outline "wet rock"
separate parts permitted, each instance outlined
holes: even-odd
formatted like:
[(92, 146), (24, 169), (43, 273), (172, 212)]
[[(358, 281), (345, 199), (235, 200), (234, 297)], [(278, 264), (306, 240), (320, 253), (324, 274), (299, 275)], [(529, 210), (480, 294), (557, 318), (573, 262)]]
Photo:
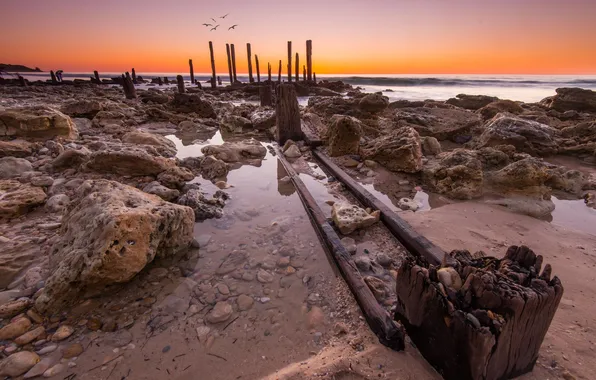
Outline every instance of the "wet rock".
[(78, 133), (76, 128), (70, 117), (60, 112), (49, 107), (32, 107), (28, 108), (12, 109), (0, 112), (0, 136), (18, 136), (34, 140), (48, 140), (57, 137), (62, 137), (70, 139), (75, 139)]
[(175, 156), (176, 152), (176, 147), (174, 143), (170, 140), (162, 136), (150, 133), (139, 131), (137, 130), (126, 133), (122, 138), (122, 142), (134, 144), (145, 145), (149, 145), (155, 147), (160, 154), (165, 157), (171, 157)]
[(57, 171), (73, 168), (71, 169), (78, 169), (84, 164), (89, 161), (90, 157), (90, 153), (85, 150), (81, 150), (67, 149), (52, 161), (51, 164), (52, 168)]
[(548, 166), (541, 160), (533, 157), (529, 157), (510, 164), (498, 171), (490, 173), (487, 177), (488, 182), (494, 187), (504, 193), (514, 193), (528, 195), (536, 195), (540, 196), (550, 193), (545, 185), (549, 177)]
[(212, 156), (227, 163), (241, 162), (248, 159), (263, 159), (266, 155), (267, 149), (254, 139), (249, 139), (249, 140), (230, 142), (225, 142), (221, 145), (210, 145), (206, 146), (201, 149), (202, 153), (206, 156)]
[(354, 117), (341, 115), (334, 115), (328, 130), (328, 135), (329, 155), (333, 157), (359, 153), (360, 140), (363, 132), (362, 123)]
[(98, 112), (102, 111), (103, 107), (99, 101), (95, 100), (78, 100), (67, 103), (62, 106), (61, 111), (65, 114), (71, 117), (75, 117), (92, 119), (96, 116)]
[(63, 358), (67, 359), (80, 356), (83, 352), (84, 351), (83, 346), (79, 343), (73, 343), (64, 349), (63, 354)]
[(0, 305), (0, 318), (10, 318), (22, 312), (31, 305), (31, 300), (28, 298), (19, 298), (21, 299), (11, 301)]
[(290, 158), (297, 158), (301, 156), (302, 154), (299, 148), (295, 145), (292, 145), (283, 153), (285, 157)]
[(370, 226), (378, 221), (380, 216), (380, 212), (376, 211), (370, 214), (363, 209), (357, 206), (344, 203), (335, 203), (332, 207), (332, 218), (336, 226), (342, 234), (349, 234), (358, 229), (365, 228)]
[(195, 239), (196, 241), (197, 248), (203, 248), (207, 246), (210, 242), (212, 237), (212, 235), (208, 234), (203, 234), (201, 235), (200, 235)]
[(489, 96), (481, 95), (475, 95), (457, 94), (456, 98), (452, 98), (448, 99), (445, 103), (457, 106), (458, 107), (467, 109), (472, 110), (477, 110), (481, 108), (486, 106), (491, 103), (499, 100), (498, 98)]
[(46, 194), (41, 188), (28, 185), (12, 180), (0, 180), (0, 218), (13, 218), (25, 214), (34, 208), (43, 204), (46, 198)]
[(248, 119), (237, 115), (227, 114), (223, 118), (220, 123), (222, 131), (226, 131), (232, 133), (242, 133), (243, 129), (252, 127), (252, 122)]
[(157, 181), (153, 181), (145, 186), (143, 189), (144, 192), (151, 194), (156, 195), (163, 199), (167, 201), (172, 201), (180, 196), (180, 191), (166, 187), (162, 185)]
[(400, 198), (398, 202), (397, 206), (403, 210), (417, 211), (419, 209), (420, 205), (418, 202), (412, 199), (406, 198)]
[(422, 168), (422, 151), (419, 133), (414, 129), (409, 127), (405, 127), (399, 129), (388, 135), (380, 137), (370, 142), (367, 146), (362, 149), (362, 155), (367, 159), (373, 160), (380, 163), (390, 170), (412, 173), (419, 172)]
[(72, 326), (66, 325), (61, 325), (57, 330), (52, 336), (52, 341), (55, 342), (61, 341), (69, 337), (74, 333), (74, 329)]
[(353, 255), (357, 253), (357, 247), (356, 243), (354, 239), (349, 237), (345, 237), (341, 239), (341, 244), (345, 247), (348, 252), (349, 253)]
[(552, 109), (562, 112), (573, 110), (578, 111), (596, 112), (596, 92), (590, 90), (578, 88), (557, 88), (555, 96), (547, 98), (541, 101), (542, 104)]
[(237, 301), (238, 308), (240, 311), (244, 311), (248, 310), (252, 307), (254, 303), (254, 299), (252, 297), (242, 294), (238, 296)]
[(215, 306), (209, 313), (206, 318), (209, 323), (215, 324), (223, 322), (228, 320), (231, 316), (233, 312), (233, 308), (230, 304), (226, 302), (220, 301)]
[(37, 354), (42, 355), (44, 355), (50, 353), (54, 351), (58, 348), (58, 345), (54, 344), (51, 344), (44, 347), (37, 351)]
[(320, 327), (324, 325), (326, 317), (323, 311), (320, 307), (316, 306), (312, 306), (310, 311), (308, 312), (307, 317), (307, 324), (310, 329), (315, 329)]
[(384, 96), (379, 93), (373, 93), (364, 96), (359, 100), (358, 106), (361, 110), (372, 113), (376, 113), (380, 112), (384, 110), (388, 107), (389, 103), (388, 97)]
[(446, 287), (452, 288), (456, 291), (461, 289), (462, 285), (462, 280), (460, 276), (457, 271), (453, 268), (449, 267), (438, 269), (437, 274), (439, 281)]
[(386, 284), (380, 279), (375, 277), (367, 276), (363, 278), (365, 282), (373, 294), (376, 300), (380, 302), (384, 301), (388, 297), (390, 293), (388, 288)]
[(481, 114), (482, 118), (485, 120), (491, 119), (499, 113), (521, 114), (524, 110), (518, 103), (510, 100), (498, 100), (487, 105), (476, 111)]
[(386, 267), (384, 268), (390, 267), (393, 262), (393, 261), (390, 256), (384, 253), (378, 253), (376, 257), (376, 262), (383, 267)]
[(262, 283), (269, 283), (273, 281), (273, 275), (268, 272), (264, 270), (259, 270), (257, 273), (257, 280)]
[(592, 155), (592, 153), (596, 153), (596, 121), (592, 121), (590, 122), (583, 122), (576, 125), (564, 128), (561, 131), (562, 142), (560, 140), (559, 151), (562, 153)]
[(37, 364), (40, 360), (39, 356), (33, 352), (25, 351), (21, 351), (11, 355), (7, 358), (0, 361), (0, 377), (10, 376), (11, 377), (16, 377), (21, 375), (28, 371)]
[(441, 145), (437, 139), (431, 136), (428, 136), (421, 139), (422, 143), (422, 150), (425, 155), (435, 155), (435, 156), (441, 153), (442, 151)]
[(170, 105), (178, 112), (183, 113), (195, 113), (198, 117), (203, 118), (210, 118), (215, 119), (217, 116), (215, 111), (212, 105), (208, 101), (201, 99), (200, 95), (194, 94), (186, 94), (176, 93)]
[(33, 169), (32, 164), (27, 160), (22, 158), (8, 157), (2, 157), (0, 160), (0, 179), (8, 179), (18, 177), (22, 175), (23, 173), (32, 171)]
[(14, 342), (18, 345), (21, 346), (28, 344), (37, 339), (46, 332), (43, 326), (40, 326), (16, 338)]
[(42, 377), (48, 378), (52, 377), (66, 370), (67, 366), (61, 363), (58, 363), (44, 372)]
[(255, 129), (260, 130), (268, 130), (276, 125), (276, 118), (275, 111), (269, 110), (258, 110), (251, 115), (250, 120)]
[(213, 156), (207, 156), (202, 160), (199, 168), (201, 174), (205, 179), (212, 180), (220, 178), (225, 178), (229, 171), (229, 165), (223, 161)]
[(429, 186), (432, 191), (457, 199), (471, 199), (482, 196), (483, 191), (484, 177), (482, 164), (474, 151), (462, 149), (456, 149), (452, 151), (440, 154), (437, 161), (430, 162), (422, 171), (422, 178), (425, 184)]
[[(172, 204), (134, 188), (113, 181), (97, 180), (88, 182), (87, 190), (79, 195), (62, 220), (61, 237), (52, 248), (51, 273), (41, 294), (36, 301), (36, 308), (41, 311), (54, 310), (77, 299), (78, 291), (100, 291), (107, 286), (117, 283), (127, 282), (157, 256), (164, 257), (174, 254), (190, 245), (194, 221), (192, 209)], [(74, 282), (78, 283), (77, 287), (70, 286)]]
[(31, 144), (25, 141), (21, 140), (15, 140), (13, 141), (0, 141), (0, 157), (15, 157), (22, 158), (26, 157), (31, 156), (32, 152)]
[(32, 378), (40, 376), (49, 368), (54, 364), (54, 359), (50, 357), (47, 357), (42, 359), (29, 370), (22, 378), (26, 379)]
[(161, 173), (174, 166), (173, 162), (163, 157), (156, 157), (149, 154), (144, 149), (128, 148), (117, 150), (98, 151), (91, 154), (89, 161), (85, 165), (86, 169), (101, 173), (113, 173), (128, 176), (156, 176)]
[(22, 335), (28, 331), (31, 326), (31, 321), (24, 317), (16, 320), (6, 325), (0, 329), (0, 341), (4, 340), (13, 339)]
[(555, 209), (555, 204), (550, 200), (532, 197), (511, 197), (509, 198), (505, 198), (494, 200), (488, 200), (484, 203), (499, 205), (507, 208), (509, 211), (520, 214), (527, 215), (537, 218), (544, 218), (549, 216)]
[(194, 212), (196, 222), (212, 218), (221, 218), (223, 214), (223, 208), (225, 205), (225, 201), (228, 195), (220, 191), (219, 191), (214, 194), (212, 198), (208, 198), (197, 189), (192, 189), (180, 197), (177, 201), (178, 204), (190, 207)]
[(187, 182), (195, 178), (194, 174), (187, 168), (177, 166), (173, 166), (160, 173), (157, 178), (160, 183), (165, 186), (170, 188), (177, 189), (182, 189)]

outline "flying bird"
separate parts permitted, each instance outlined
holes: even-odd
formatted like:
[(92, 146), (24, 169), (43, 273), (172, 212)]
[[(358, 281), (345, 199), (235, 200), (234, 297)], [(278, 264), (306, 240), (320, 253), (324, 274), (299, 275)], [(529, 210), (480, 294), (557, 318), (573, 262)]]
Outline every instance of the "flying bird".
[(228, 30), (235, 29), (236, 26), (239, 26), (236, 24), (228, 28)]
[(221, 25), (216, 25), (215, 27), (211, 28), (211, 31), (215, 30)]
[(213, 20), (216, 24), (217, 21), (213, 18), (210, 19)]
[(225, 19), (229, 14), (229, 13), (225, 15), (220, 17), (221, 19)]
[(207, 27), (212, 26), (214, 25), (210, 24), (204, 23), (205, 24), (201, 24)]

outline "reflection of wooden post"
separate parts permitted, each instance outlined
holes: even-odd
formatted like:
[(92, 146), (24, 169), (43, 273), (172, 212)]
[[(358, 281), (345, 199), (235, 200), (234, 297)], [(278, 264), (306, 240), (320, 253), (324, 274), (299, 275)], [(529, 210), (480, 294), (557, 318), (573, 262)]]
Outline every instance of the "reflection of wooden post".
[(232, 85), (234, 82), (233, 78), (232, 69), (231, 57), (230, 48), (229, 44), (226, 44), (227, 61), (228, 65), (229, 74), (230, 84)]
[(55, 73), (52, 71), (50, 71), (51, 79), (52, 84), (57, 84), (58, 82), (56, 78)]
[(102, 83), (100, 79), (98, 71), (94, 71), (94, 73), (95, 83), (100, 84)]
[(137, 79), (136, 72), (134, 68), (132, 68), (132, 80), (133, 84), (137, 84)]
[(292, 42), (290, 41), (287, 42), (288, 58), (287, 70), (288, 78), (288, 82), (292, 82)]
[(212, 41), (209, 41), (209, 46), (211, 62), (212, 73), (211, 86), (212, 88), (216, 88), (217, 87), (216, 78), (215, 61), (214, 58), (213, 46)]
[(295, 57), (295, 81), (298, 82), (299, 80), (299, 54), (300, 53), (296, 52)]
[(195, 84), (194, 71), (192, 59), (189, 59), (190, 77), (191, 84)]
[(272, 80), (271, 73), (271, 65), (268, 61), (268, 80), (271, 85)]
[(277, 89), (276, 113), (277, 135), (279, 144), (282, 145), (289, 139), (297, 141), (302, 139), (300, 112), (296, 92), (294, 86), (289, 83), (284, 84), (280, 84)]
[(177, 78), (178, 92), (182, 94), (185, 93), (185, 89), (184, 80), (182, 75), (177, 75)]
[(134, 84), (130, 75), (129, 72), (125, 72), (127, 73), (122, 75), (123, 84), (123, 88), (125, 95), (126, 99), (136, 99), (136, 90), (134, 86)]
[(260, 83), (260, 71), (259, 64), (258, 55), (255, 55), (256, 72), (257, 74), (257, 82)]
[(313, 79), (312, 76), (313, 71), (312, 70), (312, 40), (307, 40), (306, 43), (306, 50), (307, 58), (306, 56), (307, 72), (307, 80), (310, 81)]
[(307, 79), (306, 67), (307, 66), (303, 65), (303, 80), (306, 81)]
[(263, 86), (260, 86), (259, 89), (260, 102), (261, 106), (271, 106), (272, 104), (272, 93), (271, 86), (267, 85)]
[(282, 66), (282, 62), (283, 61), (279, 60), (279, 64), (278, 77), (278, 83), (281, 83), (281, 76)]
[(247, 51), (248, 67), (249, 79), (249, 83), (253, 83), (254, 81), (254, 79), (252, 73), (252, 64), (251, 47), (250, 43), (247, 43)]
[(233, 83), (237, 82), (236, 59), (235, 61), (235, 49), (234, 44), (231, 44), (231, 57), (232, 61), (233, 77)]

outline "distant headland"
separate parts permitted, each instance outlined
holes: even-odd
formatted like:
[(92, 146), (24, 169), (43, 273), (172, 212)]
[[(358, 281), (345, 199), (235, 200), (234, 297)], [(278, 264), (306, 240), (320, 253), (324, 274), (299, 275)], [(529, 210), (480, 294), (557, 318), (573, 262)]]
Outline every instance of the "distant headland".
[(7, 64), (0, 63), (0, 71), (9, 72), (42, 72), (41, 68), (36, 67), (33, 69), (23, 65), (19, 65)]

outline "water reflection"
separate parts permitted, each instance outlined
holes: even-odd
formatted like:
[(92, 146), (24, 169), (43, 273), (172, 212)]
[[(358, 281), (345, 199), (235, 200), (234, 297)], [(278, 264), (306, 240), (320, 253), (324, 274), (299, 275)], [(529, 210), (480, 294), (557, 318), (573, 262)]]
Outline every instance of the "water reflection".
[(596, 235), (596, 210), (585, 205), (584, 200), (561, 200), (551, 195), (551, 199), (555, 205), (555, 209), (552, 213), (552, 223), (564, 227), (591, 234)]

